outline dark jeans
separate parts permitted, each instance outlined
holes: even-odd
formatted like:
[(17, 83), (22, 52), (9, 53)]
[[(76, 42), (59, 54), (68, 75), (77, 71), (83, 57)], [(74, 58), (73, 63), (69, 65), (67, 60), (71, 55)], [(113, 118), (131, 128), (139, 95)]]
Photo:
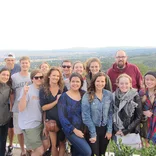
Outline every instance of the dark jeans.
[(93, 153), (92, 152), (92, 156), (95, 154), (97, 155), (95, 156), (101, 156), (103, 154), (104, 156), (107, 148), (107, 146), (109, 142), (110, 141), (106, 138), (105, 137), (107, 129), (107, 126), (103, 126), (105, 127), (96, 127), (97, 138), (95, 139), (97, 139), (95, 143), (90, 143), (91, 148)]
[(73, 133), (69, 136), (66, 136), (68, 140), (69, 140), (72, 145), (72, 156), (91, 156), (91, 149), (87, 142), (84, 138), (81, 138), (77, 136)]
[(4, 156), (5, 154), (6, 142), (8, 131), (8, 122), (6, 125), (0, 126), (0, 156)]

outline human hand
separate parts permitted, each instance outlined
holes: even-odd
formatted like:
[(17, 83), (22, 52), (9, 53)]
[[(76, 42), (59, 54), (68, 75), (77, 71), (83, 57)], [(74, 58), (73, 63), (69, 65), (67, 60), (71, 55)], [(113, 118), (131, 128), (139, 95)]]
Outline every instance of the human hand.
[(94, 138), (90, 138), (89, 140), (91, 143), (95, 143), (96, 141), (96, 137), (92, 137)]
[(105, 139), (106, 137), (109, 141), (111, 139), (112, 135), (112, 133), (108, 133), (108, 131), (105, 136)]
[(48, 137), (48, 133), (49, 134), (45, 127), (43, 129), (43, 136), (44, 136)]
[(124, 136), (123, 132), (120, 130), (118, 131), (117, 131), (115, 135), (119, 135)]
[(154, 114), (149, 110), (145, 111), (143, 111), (143, 114), (148, 117), (150, 117)]
[(26, 95), (27, 94), (29, 89), (28, 82), (26, 82), (26, 84), (24, 86), (24, 94)]
[(73, 131), (75, 134), (76, 135), (81, 138), (84, 138), (84, 133), (81, 133), (83, 132), (77, 129), (75, 127)]

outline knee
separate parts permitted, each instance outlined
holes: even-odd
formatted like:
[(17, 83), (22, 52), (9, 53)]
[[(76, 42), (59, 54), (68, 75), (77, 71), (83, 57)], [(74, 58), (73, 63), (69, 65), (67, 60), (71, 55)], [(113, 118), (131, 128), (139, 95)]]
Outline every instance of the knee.
[(91, 148), (86, 148), (86, 151), (83, 152), (85, 152), (84, 155), (87, 156), (91, 156), (92, 155), (92, 151)]

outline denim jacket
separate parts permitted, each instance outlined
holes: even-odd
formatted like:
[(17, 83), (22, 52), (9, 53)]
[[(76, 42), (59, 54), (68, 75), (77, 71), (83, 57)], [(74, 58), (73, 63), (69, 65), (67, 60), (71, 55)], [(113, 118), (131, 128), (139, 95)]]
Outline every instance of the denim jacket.
[(81, 107), (82, 111), (82, 117), (84, 124), (88, 127), (90, 134), (91, 138), (95, 137), (96, 135), (96, 126), (99, 127), (108, 125), (107, 126), (107, 132), (112, 133), (112, 118), (113, 112), (112, 108), (113, 104), (113, 97), (111, 92), (107, 90), (103, 89), (103, 96), (102, 101), (98, 99), (96, 95), (95, 95), (94, 99), (90, 104), (88, 97), (88, 93), (85, 93), (82, 99), (82, 103)]

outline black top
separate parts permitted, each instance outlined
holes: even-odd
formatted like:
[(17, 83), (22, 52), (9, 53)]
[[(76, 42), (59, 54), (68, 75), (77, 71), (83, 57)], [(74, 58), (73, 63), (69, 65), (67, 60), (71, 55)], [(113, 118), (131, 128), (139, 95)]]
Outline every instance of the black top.
[[(40, 103), (41, 107), (42, 107), (47, 104), (49, 104), (53, 102), (57, 99), (57, 96), (58, 94), (62, 94), (61, 93), (60, 89), (57, 94), (56, 95), (56, 96), (54, 96), (50, 93), (49, 95), (45, 95), (47, 94), (45, 93), (43, 88), (42, 88), (39, 93)], [(56, 120), (57, 123), (60, 128), (60, 123), (59, 121), (57, 103), (54, 107), (49, 110), (46, 111), (46, 119), (50, 119), (49, 120), (51, 119)], [(66, 92), (67, 90), (67, 89), (65, 86), (63, 92)]]

